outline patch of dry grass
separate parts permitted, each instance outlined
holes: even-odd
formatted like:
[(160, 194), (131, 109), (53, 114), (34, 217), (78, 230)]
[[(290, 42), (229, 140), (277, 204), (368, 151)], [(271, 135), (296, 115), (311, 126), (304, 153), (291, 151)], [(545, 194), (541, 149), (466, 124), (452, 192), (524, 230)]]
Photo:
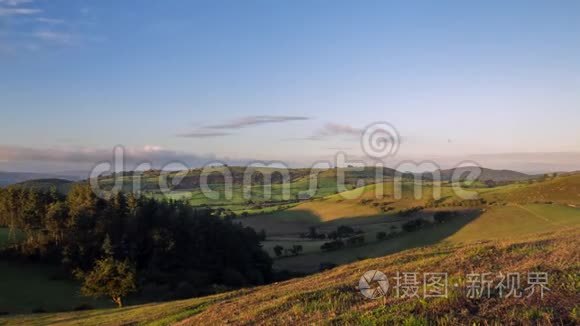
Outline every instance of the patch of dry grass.
[[(246, 290), (237, 291), (215, 296), (117, 309), (23, 316), (1, 319), (0, 323), (11, 325), (17, 324), (102, 325), (143, 324), (213, 325), (230, 324), (243, 325), (266, 324), (400, 324), (421, 325), (430, 323), (451, 324), (481, 324), (497, 322), (523, 324), (572, 324), (580, 322), (578, 318), (580, 254), (577, 249), (580, 245), (580, 228), (541, 234), (514, 241), (499, 241), (467, 244), (444, 244), (411, 250), (384, 257), (362, 261), (310, 276)], [(451, 286), (449, 298), (415, 299), (402, 299), (389, 296), (387, 300), (368, 300), (361, 296), (355, 288), (361, 275), (368, 270), (379, 270), (392, 277), (397, 271), (428, 272), (440, 271), (449, 273), (450, 284), (465, 282), (465, 274), (472, 272), (512, 272), (545, 271), (550, 275), (549, 290), (542, 301), (538, 297), (501, 299), (493, 296), (489, 299), (472, 300)]]
[[(577, 249), (580, 244), (580, 229), (576, 229), (539, 235), (516, 241), (490, 242), (466, 245), (441, 245), (412, 250), (385, 257), (367, 260), (344, 266), (316, 275), (262, 287), (253, 292), (225, 302), (218, 301), (199, 314), (185, 320), (182, 324), (219, 324), (223, 323), (244, 324), (307, 324), (325, 322), (344, 324), (375, 323), (403, 323), (411, 318), (428, 322), (446, 322), (460, 324), (493, 320), (504, 322), (535, 322), (574, 323), (580, 295), (578, 288), (578, 273), (580, 266), (580, 254)], [(355, 287), (361, 275), (368, 270), (379, 270), (390, 276), (399, 271), (428, 272), (441, 271), (448, 272), (451, 280), (460, 283), (465, 282), (465, 274), (472, 272), (512, 272), (549, 271), (551, 291), (541, 300), (535, 298), (505, 299), (494, 298), (472, 301), (454, 289), (447, 299), (440, 298), (427, 300), (390, 298), (386, 301), (365, 299), (356, 291)]]

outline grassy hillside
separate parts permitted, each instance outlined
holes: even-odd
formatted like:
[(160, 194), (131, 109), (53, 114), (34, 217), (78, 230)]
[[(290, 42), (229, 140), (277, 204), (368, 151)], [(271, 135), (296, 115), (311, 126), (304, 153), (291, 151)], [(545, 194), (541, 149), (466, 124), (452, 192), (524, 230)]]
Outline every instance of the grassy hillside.
[[(536, 232), (561, 229), (580, 224), (580, 209), (573, 207), (580, 187), (580, 175), (571, 175), (538, 182), (513, 184), (491, 188), (469, 188), (475, 195), (473, 200), (464, 200), (455, 196), (450, 185), (441, 184), (441, 200), (433, 200), (433, 184), (427, 183), (423, 189), (422, 198), (416, 199), (414, 195), (414, 183), (403, 182), (401, 199), (395, 199), (392, 183), (376, 184), (300, 204), (284, 211), (238, 219), (243, 224), (258, 230), (264, 229), (269, 237), (263, 247), (271, 256), (275, 256), (274, 247), (278, 245), (288, 249), (298, 244), (304, 248), (300, 256), (285, 256), (275, 260), (275, 268), (310, 273), (319, 270), (321, 263), (342, 264), (359, 260), (363, 258), (376, 257), (406, 249), (445, 241), (452, 242), (514, 238)], [(362, 231), (366, 244), (329, 252), (322, 251), (320, 247), (326, 240), (310, 240), (299, 237), (315, 226), (319, 233), (329, 233), (340, 225), (346, 225)], [(430, 219), (437, 210), (455, 211), (459, 214), (447, 223), (428, 227), (412, 233), (401, 232), (402, 224), (414, 218)], [(375, 238), (378, 232), (396, 235), (393, 239), (379, 241)], [(426, 207), (422, 210), (405, 217), (400, 213), (412, 207)], [(546, 204), (546, 198), (552, 199), (555, 204)], [(378, 186), (383, 195), (376, 197)]]
[[(246, 168), (242, 167), (228, 167), (232, 180), (232, 188), (233, 198), (229, 199), (225, 198), (224, 177), (225, 168), (217, 167), (206, 171), (200, 169), (171, 173), (168, 177), (169, 191), (161, 192), (159, 188), (160, 171), (151, 170), (138, 177), (132, 172), (126, 172), (114, 175), (122, 181), (123, 190), (127, 192), (132, 191), (134, 182), (139, 177), (141, 181), (141, 189), (147, 194), (156, 198), (186, 199), (191, 205), (198, 206), (207, 205), (217, 207), (223, 207), (237, 213), (246, 212), (250, 213), (267, 212), (286, 207), (294, 202), (312, 198), (322, 198), (342, 191), (360, 186), (359, 181), (366, 185), (375, 183), (377, 171), (374, 167), (366, 167), (360, 171), (355, 168), (330, 169), (326, 170), (288, 169), (288, 179), (284, 184), (282, 174), (271, 168), (256, 168), (250, 176), (250, 185), (244, 181)], [(207, 183), (210, 189), (219, 194), (219, 198), (208, 198), (200, 189), (201, 178), (207, 178)], [(116, 179), (111, 176), (106, 176), (99, 179), (101, 186), (105, 189), (110, 188)], [(271, 195), (267, 196), (263, 185), (267, 174), (271, 174)], [(383, 167), (382, 174), (384, 179), (392, 178), (395, 174), (395, 170)], [(345, 188), (337, 187), (337, 175), (340, 171), (345, 177)], [(283, 190), (287, 184), (290, 189), (290, 197), (285, 199)], [(310, 190), (312, 176), (316, 177), (316, 182), (311, 184), (317, 187)], [(244, 196), (245, 192), (251, 194), (251, 203)], [(179, 180), (175, 177), (183, 178), (176, 184), (172, 185), (171, 180)]]
[(447, 240), (457, 242), (479, 240), (496, 240), (515, 238), (538, 232), (542, 232), (563, 229), (580, 225), (580, 209), (566, 206), (556, 205), (547, 205), (537, 204), (521, 205), (516, 204), (500, 207), (491, 207), (479, 217), (467, 224), (460, 230)]
[(484, 181), (490, 180), (495, 182), (522, 181), (532, 179), (537, 176), (530, 175), (523, 173), (511, 170), (497, 170), (484, 168), (470, 167), (463, 167), (461, 168), (442, 170), (439, 171), (441, 175), (441, 180), (449, 181), (454, 174), (462, 176), (468, 174), (468, 173), (477, 171), (481, 173), (477, 180)]
[(493, 188), (482, 193), (482, 197), (492, 201), (515, 202), (522, 203), (545, 202), (552, 202), (564, 204), (580, 205), (580, 174), (571, 174), (573, 175), (560, 176), (540, 182), (516, 184), (503, 187)]
[[(343, 219), (358, 217), (381, 217), (395, 215), (401, 211), (414, 207), (446, 207), (463, 206), (471, 203), (467, 200), (458, 197), (450, 184), (442, 184), (424, 183), (420, 198), (415, 198), (414, 190), (416, 185), (410, 181), (403, 182), (401, 199), (396, 197), (393, 182), (389, 182), (373, 184), (352, 190), (299, 204), (286, 211), (264, 216), (251, 220), (252, 225), (258, 225), (253, 221), (277, 219), (281, 221), (290, 220), (316, 222), (320, 223)], [(477, 201), (475, 205), (481, 205), (479, 199), (484, 200), (483, 204), (510, 203), (524, 204), (545, 203), (556, 203), (564, 205), (580, 206), (580, 173), (575, 175), (563, 176), (543, 181), (518, 183), (495, 187), (472, 187), (465, 189), (473, 193), (470, 198)], [(440, 186), (440, 199), (434, 199), (434, 186)]]
[[(433, 189), (431, 184), (427, 183), (423, 189), (422, 197), (418, 199), (414, 198), (414, 183), (405, 181), (402, 185), (402, 198), (396, 200), (394, 187), (392, 182), (384, 182), (386, 183), (373, 184), (299, 204), (284, 212), (278, 212), (274, 214), (255, 218), (260, 220), (279, 219), (282, 221), (287, 220), (298, 220), (302, 221), (307, 220), (313, 222), (327, 222), (344, 219), (392, 216), (399, 212), (413, 207), (422, 206), (433, 200)], [(452, 196), (450, 187), (445, 186), (441, 188), (443, 197), (448, 197)], [(377, 196), (378, 193), (382, 194)]]
[[(498, 240), (522, 238), (534, 233), (553, 230), (563, 230), (572, 227), (580, 226), (580, 209), (556, 205), (544, 205), (535, 204), (531, 205), (490, 207), (484, 211), (477, 209), (462, 209), (458, 214), (442, 224), (428, 225), (419, 230), (412, 232), (400, 232), (401, 223), (407, 219), (391, 219), (390, 223), (385, 223), (381, 220), (371, 224), (354, 224), (355, 219), (350, 219), (351, 225), (362, 230), (365, 236), (366, 241), (365, 245), (349, 247), (337, 251), (325, 252), (315, 247), (311, 250), (305, 249), (304, 254), (293, 257), (286, 257), (276, 260), (274, 266), (279, 269), (285, 269), (302, 272), (314, 272), (318, 270), (321, 262), (336, 264), (340, 265), (366, 258), (377, 257), (411, 248), (440, 243), (448, 243), (452, 244), (483, 240)], [(381, 241), (375, 239), (375, 234), (380, 231), (391, 233), (393, 225), (398, 233), (389, 239)], [(273, 239), (264, 249), (270, 249), (276, 244), (281, 244), (285, 247), (289, 247), (294, 244), (303, 244), (308, 242), (277, 241)], [(428, 209), (424, 214), (430, 214)], [(319, 244), (320, 240), (313, 243)]]
[[(475, 198), (483, 198), (485, 202), (475, 201), (475, 206), (456, 197), (449, 184), (441, 184), (442, 200), (433, 200), (433, 184), (427, 183), (421, 199), (413, 198), (414, 183), (406, 180), (403, 184), (403, 199), (395, 199), (392, 182), (373, 184), (351, 190), (341, 194), (334, 194), (332, 175), (321, 178), (326, 181), (327, 196), (297, 203), (284, 204), (285, 210), (278, 210), (277, 206), (256, 208), (250, 208), (244, 203), (239, 203), (239, 209), (248, 211), (252, 210), (271, 213), (237, 218), (236, 220), (257, 230), (266, 229), (267, 238), (262, 247), (274, 258), (274, 247), (278, 245), (289, 248), (299, 244), (304, 250), (299, 256), (286, 256), (274, 259), (275, 269), (309, 273), (320, 271), (321, 264), (332, 264), (341, 265), (375, 257), (390, 255), (406, 250), (426, 246), (459, 246), (476, 241), (498, 241), (523, 239), (537, 232), (564, 231), (578, 226), (580, 221), (580, 208), (575, 208), (580, 187), (580, 175), (576, 174), (540, 181), (518, 183), (495, 187), (470, 187), (470, 191), (476, 192)], [(51, 294), (59, 280), (51, 276), (55, 273), (40, 267), (18, 273), (21, 267), (7, 262), (0, 277), (14, 282), (0, 283), (6, 293), (15, 293), (22, 289), (17, 296), (0, 296), (0, 312), (28, 312), (40, 308), (51, 311), (71, 309), (90, 301), (78, 296), (78, 284), (67, 283), (57, 297)], [(321, 233), (331, 232), (341, 225), (347, 225), (361, 232), (365, 239), (365, 243), (327, 252), (320, 248), (327, 240), (315, 240), (299, 237), (313, 226)], [(442, 224), (429, 224), (414, 232), (402, 232), (402, 225), (409, 220), (420, 218), (429, 219), (439, 210), (454, 211), (458, 214)], [(420, 206), (425, 208), (408, 216), (400, 215), (407, 209)], [(389, 239), (379, 240), (375, 237), (380, 231), (389, 234)], [(0, 228), (0, 246), (6, 239), (7, 231)], [(307, 190), (305, 179), (297, 178), (294, 183), (302, 183)], [(97, 307), (102, 306), (102, 301), (90, 304)], [(179, 190), (190, 197), (192, 192)], [(103, 318), (109, 318), (108, 313), (104, 313)], [(376, 197), (376, 190), (383, 194)], [(274, 190), (281, 186), (275, 183)], [(203, 202), (203, 198), (199, 197), (199, 203)], [(35, 284), (31, 288), (25, 284)], [(159, 314), (164, 314), (159, 307)]]
[[(384, 257), (365, 260), (306, 277), (255, 288), (242, 290), (208, 297), (115, 309), (5, 317), (0, 322), (9, 325), (16, 324), (39, 325), (51, 324), (70, 325), (103, 325), (138, 324), (165, 325), (178, 323), (182, 325), (253, 324), (308, 324), (325, 322), (337, 324), (387, 324), (426, 325), (430, 323), (456, 324), (479, 323), (494, 321), (503, 323), (546, 324), (553, 323), (576, 324), (580, 322), (578, 303), (580, 299), (578, 271), (580, 267), (580, 254), (577, 249), (580, 245), (580, 229), (574, 228), (570, 230), (539, 234), (516, 240), (462, 244), (443, 244), (410, 250)], [(356, 287), (362, 274), (369, 270), (380, 270), (390, 277), (398, 271), (427, 272), (449, 272), (449, 284), (458, 284), (458, 288), (450, 285), (448, 298), (406, 299), (388, 296), (386, 300), (370, 300), (361, 296)], [(499, 298), (495, 290), (491, 298), (470, 299), (464, 294), (465, 274), (473, 271), (497, 273), (501, 271), (514, 272), (545, 271), (549, 273), (549, 289), (542, 301), (538, 297), (527, 298)]]

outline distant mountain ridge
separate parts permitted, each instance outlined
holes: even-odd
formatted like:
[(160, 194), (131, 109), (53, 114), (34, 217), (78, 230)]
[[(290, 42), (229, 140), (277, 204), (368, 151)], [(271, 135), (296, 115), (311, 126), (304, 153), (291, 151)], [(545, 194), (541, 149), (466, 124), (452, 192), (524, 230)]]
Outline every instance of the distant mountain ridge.
[(81, 179), (76, 176), (63, 175), (47, 173), (20, 172), (6, 172), (0, 171), (0, 187), (23, 182), (31, 180), (44, 179), (62, 179), (72, 181), (77, 181)]
[[(471, 172), (475, 172), (478, 168), (481, 173), (477, 179), (483, 182), (487, 181), (502, 182), (513, 182), (524, 181), (540, 177), (540, 175), (533, 175), (511, 170), (498, 170), (485, 168), (471, 167), (463, 167), (459, 168), (438, 170), (441, 181), (450, 181), (454, 173), (458, 173), (463, 179)], [(0, 187), (30, 181), (38, 181), (44, 184), (50, 184), (52, 180), (65, 180), (73, 182), (83, 180), (79, 177), (44, 173), (10, 172), (0, 172)], [(357, 168), (341, 168), (346, 174), (346, 180), (352, 182), (357, 179), (363, 179), (367, 180), (372, 179), (376, 176), (374, 167), (366, 167), (361, 171), (357, 171)], [(193, 169), (188, 171), (184, 179), (175, 189), (187, 189), (199, 186), (202, 169)], [(310, 169), (302, 168), (289, 169), (290, 181), (306, 178), (310, 175)], [(229, 167), (234, 184), (240, 184), (243, 182), (245, 169), (242, 167)], [(223, 183), (223, 176), (218, 173), (208, 175), (208, 184)], [(134, 175), (135, 171), (126, 171), (110, 175), (103, 175), (100, 179), (109, 180), (115, 175), (119, 176), (130, 177)], [(336, 177), (337, 170), (334, 168), (327, 170), (320, 170), (319, 177)], [(151, 170), (143, 173), (143, 177), (148, 178), (157, 178), (162, 172), (158, 170)], [(397, 174), (396, 170), (389, 168), (383, 168), (382, 177), (393, 177)], [(277, 184), (282, 182), (282, 175), (278, 173), (273, 173), (271, 183)], [(430, 181), (438, 173), (427, 172), (418, 174)], [(262, 181), (262, 176), (258, 175), (252, 175), (252, 181)], [(402, 175), (408, 178), (412, 178), (413, 174), (407, 172)], [(258, 168), (257, 171), (266, 172), (270, 168)], [(60, 182), (56, 181), (57, 187)], [(220, 171), (217, 168), (214, 172)]]
[(441, 180), (447, 181), (451, 181), (452, 176), (455, 174), (459, 174), (462, 178), (466, 177), (470, 173), (479, 172), (480, 174), (477, 180), (482, 181), (506, 182), (521, 181), (529, 180), (538, 177), (538, 175), (532, 175), (516, 171), (510, 170), (497, 170), (485, 168), (473, 167), (462, 167), (460, 168), (438, 170), (441, 176)]

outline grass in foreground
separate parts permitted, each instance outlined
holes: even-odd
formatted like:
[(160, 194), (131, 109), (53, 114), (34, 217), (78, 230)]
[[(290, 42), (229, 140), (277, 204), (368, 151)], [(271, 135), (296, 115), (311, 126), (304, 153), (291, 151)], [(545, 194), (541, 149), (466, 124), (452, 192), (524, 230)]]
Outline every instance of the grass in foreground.
[[(208, 297), (156, 304), (150, 304), (125, 308), (53, 314), (29, 315), (1, 319), (0, 322), (7, 324), (117, 325), (130, 323), (164, 325), (177, 323), (182, 325), (235, 324), (309, 324), (326, 322), (340, 324), (399, 324), (426, 325), (430, 323), (465, 324), (491, 322), (540, 324), (557, 323), (572, 324), (580, 322), (578, 303), (580, 299), (579, 285), (580, 255), (577, 249), (580, 245), (580, 228), (531, 235), (526, 239), (465, 244), (443, 244), (411, 250), (380, 258), (370, 259), (336, 268), (319, 274), (260, 287)], [(549, 271), (551, 291), (547, 292), (543, 300), (536, 298), (485, 299), (471, 300), (451, 286), (449, 298), (417, 299), (403, 299), (390, 297), (386, 300), (368, 300), (361, 296), (355, 288), (361, 275), (368, 270), (379, 270), (392, 277), (397, 271), (428, 272), (448, 272), (451, 282), (463, 283), (467, 272), (514, 272)]]

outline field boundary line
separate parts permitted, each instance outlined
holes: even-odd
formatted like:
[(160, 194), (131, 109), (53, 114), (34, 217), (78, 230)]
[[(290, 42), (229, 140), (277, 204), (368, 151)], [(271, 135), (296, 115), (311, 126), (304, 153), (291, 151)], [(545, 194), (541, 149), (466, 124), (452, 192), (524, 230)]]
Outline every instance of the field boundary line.
[(555, 226), (558, 226), (559, 224), (549, 219), (542, 215), (540, 215), (525, 207), (519, 204), (518, 204), (515, 206), (521, 209), (522, 209), (536, 217), (541, 219)]

